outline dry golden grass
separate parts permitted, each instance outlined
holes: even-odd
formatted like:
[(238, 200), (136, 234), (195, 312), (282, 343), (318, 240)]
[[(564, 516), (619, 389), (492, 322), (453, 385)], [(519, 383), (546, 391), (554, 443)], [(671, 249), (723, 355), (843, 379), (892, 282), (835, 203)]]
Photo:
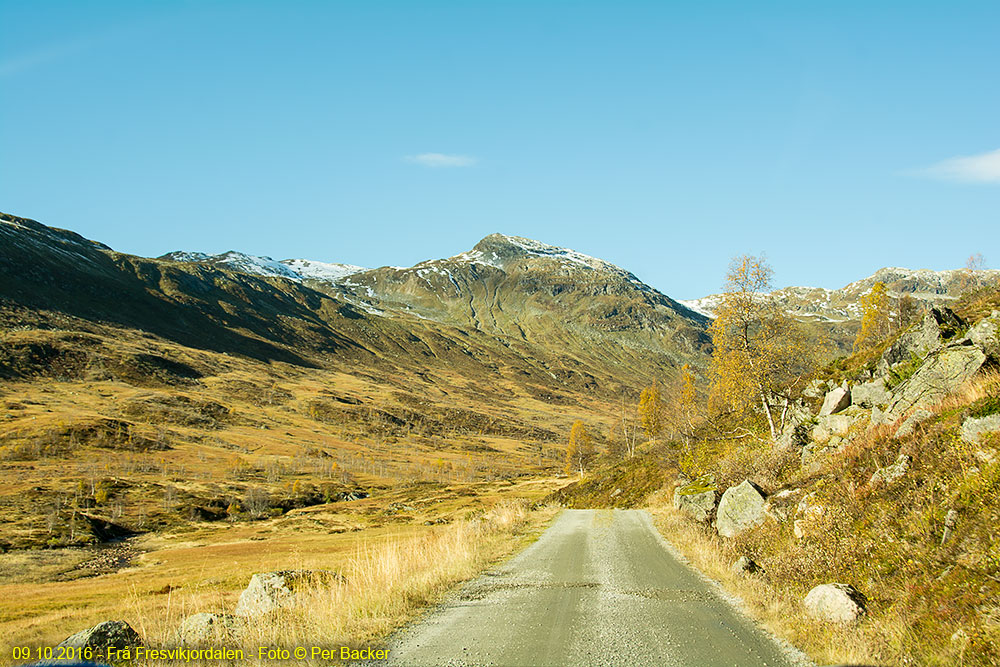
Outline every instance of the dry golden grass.
[[(332, 570), (342, 574), (345, 582), (305, 591), (300, 605), (248, 626), (239, 636), (226, 640), (225, 646), (253, 647), (262, 646), (363, 646), (379, 640), (457, 584), (527, 543), (555, 513), (550, 509), (529, 512), (529, 501), (484, 488), (485, 499), (469, 496), (451, 502), (452, 508), (492, 506), (484, 512), (473, 509), (469, 518), (443, 525), (401, 524), (335, 535), (307, 528), (305, 521), (325, 514), (320, 507), (305, 511), (296, 526), (290, 516), (282, 526), (236, 526), (217, 535), (197, 535), (184, 541), (163, 537), (151, 538), (146, 546), (155, 549), (142, 558), (139, 566), (108, 575), (71, 581), (0, 585), (0, 625), (5, 636), (0, 660), (10, 660), (10, 646), (53, 646), (73, 632), (113, 618), (128, 621), (151, 646), (169, 645), (182, 618), (197, 612), (229, 613), (253, 572), (293, 569)], [(535, 498), (547, 490), (547, 486), (525, 485), (512, 488)]]
[(938, 414), (951, 409), (963, 407), (986, 398), (1000, 396), (1000, 369), (990, 369), (981, 372), (967, 382), (957, 391), (942, 401), (934, 410)]
[[(815, 621), (807, 615), (799, 597), (791, 597), (787, 586), (768, 580), (766, 575), (743, 576), (732, 573), (730, 566), (734, 557), (720, 538), (703, 527), (694, 523), (665, 503), (665, 496), (652, 499), (651, 511), (657, 528), (668, 542), (699, 571), (722, 586), (727, 592), (737, 597), (747, 613), (774, 634), (806, 652), (820, 664), (882, 664), (913, 665), (917, 663), (898, 652), (899, 647), (913, 644), (913, 629), (907, 619), (894, 615), (884, 615), (874, 619), (869, 616), (856, 625), (843, 626)], [(884, 662), (889, 654), (895, 659)]]

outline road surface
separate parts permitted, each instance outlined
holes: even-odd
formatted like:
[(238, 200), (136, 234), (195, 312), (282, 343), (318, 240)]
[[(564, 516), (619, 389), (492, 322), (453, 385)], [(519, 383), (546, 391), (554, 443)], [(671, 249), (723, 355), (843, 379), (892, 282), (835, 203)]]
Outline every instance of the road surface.
[(456, 596), (389, 640), (389, 664), (413, 667), (424, 665), (476, 666), (553, 665), (648, 665), (689, 667), (800, 667), (808, 662), (792, 657), (718, 595), (705, 582), (668, 552), (646, 512), (637, 510), (565, 510), (535, 543), (509, 562), (467, 584)]

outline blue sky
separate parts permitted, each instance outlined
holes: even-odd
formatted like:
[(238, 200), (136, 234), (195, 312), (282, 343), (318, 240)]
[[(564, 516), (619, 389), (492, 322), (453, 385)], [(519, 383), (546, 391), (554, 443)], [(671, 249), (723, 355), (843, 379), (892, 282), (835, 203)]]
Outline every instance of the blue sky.
[(612, 260), (675, 298), (692, 298), (718, 290), (731, 255), (765, 252), (774, 268), (776, 286), (802, 284), (838, 287), (886, 265), (939, 269), (960, 267), (973, 251), (1000, 267), (1000, 2), (544, 2), (304, 2), (69, 2), (0, 0), (0, 210), (80, 232), (125, 252), (154, 256), (175, 249), (246, 252), (375, 266), (404, 265), (461, 252), (494, 230), (534, 238)]

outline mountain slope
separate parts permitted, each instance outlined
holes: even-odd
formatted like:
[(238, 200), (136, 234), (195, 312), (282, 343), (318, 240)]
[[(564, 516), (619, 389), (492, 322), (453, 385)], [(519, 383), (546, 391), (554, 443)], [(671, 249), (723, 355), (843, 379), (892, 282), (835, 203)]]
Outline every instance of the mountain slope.
[(328, 265), (297, 260), (278, 263), (233, 252), (218, 256), (177, 252), (156, 260), (121, 254), (76, 234), (0, 213), (0, 235), (5, 240), (0, 258), (0, 298), (5, 326), (91, 328), (98, 326), (145, 331), (185, 346), (308, 367), (389, 368), (408, 373), (455, 372), (490, 382), (505, 380), (524, 387), (529, 394), (556, 396), (555, 390), (613, 396), (669, 374), (682, 362), (703, 366), (706, 358), (705, 320), (611, 264), (529, 240), (493, 235), (459, 257), (425, 262), (408, 269), (383, 268), (336, 276), (336, 280), (317, 280), (308, 276), (335, 274), (347, 265)]
[(638, 280), (634, 275), (610, 263), (569, 250), (518, 237), (493, 234), (480, 241), (472, 250), (446, 259), (426, 261), (409, 268), (386, 267), (357, 273), (343, 280), (338, 287), (355, 298), (367, 300), (372, 306), (498, 335), (505, 338), (577, 352), (619, 354), (663, 354), (674, 364), (691, 362), (700, 367), (709, 343), (704, 331), (707, 319)]
[(709, 345), (705, 330), (707, 319), (639, 281), (634, 275), (608, 262), (566, 249), (523, 238), (494, 234), (480, 241), (473, 249), (450, 258), (424, 261), (410, 268), (388, 267), (372, 269), (302, 260), (286, 260), (282, 262), (230, 252), (221, 255), (175, 252), (160, 258), (205, 267), (221, 268), (250, 275), (272, 275), (300, 282), (348, 306), (371, 321), (381, 323), (405, 321), (418, 329), (442, 325), (487, 339), (524, 358), (539, 357), (538, 349), (553, 354), (559, 362), (545, 364), (546, 372), (564, 382), (569, 376), (586, 385), (597, 385), (602, 371), (612, 376), (639, 371), (649, 378), (667, 375), (684, 362), (703, 367)]

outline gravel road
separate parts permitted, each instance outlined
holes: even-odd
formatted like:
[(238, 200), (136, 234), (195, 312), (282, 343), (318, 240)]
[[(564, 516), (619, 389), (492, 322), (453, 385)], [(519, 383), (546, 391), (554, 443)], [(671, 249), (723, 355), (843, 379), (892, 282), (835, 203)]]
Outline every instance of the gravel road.
[(753, 666), (796, 667), (811, 663), (790, 655), (714, 592), (713, 588), (669, 553), (646, 512), (637, 510), (565, 510), (535, 543), (509, 562), (467, 584), (456, 596), (389, 640), (389, 665), (421, 666), (426, 665), (478, 666), (499, 665), (642, 665), (708, 667), (749, 667)]

